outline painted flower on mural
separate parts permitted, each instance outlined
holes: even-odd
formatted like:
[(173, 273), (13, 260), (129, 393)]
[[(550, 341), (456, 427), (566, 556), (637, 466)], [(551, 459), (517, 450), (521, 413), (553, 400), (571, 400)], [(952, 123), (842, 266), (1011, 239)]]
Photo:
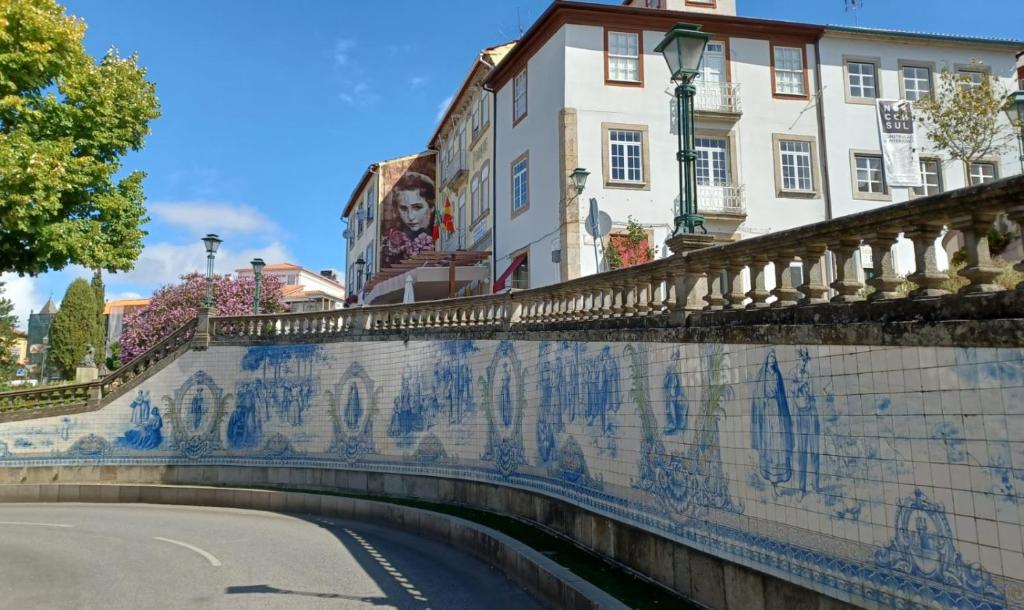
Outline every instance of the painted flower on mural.
[(402, 260), (423, 252), (434, 250), (434, 242), (432, 236), (427, 233), (418, 233), (415, 238), (410, 238), (406, 232), (397, 227), (393, 227), (388, 232), (384, 240), (384, 260)]
[[(164, 286), (155, 292), (150, 302), (145, 308), (130, 313), (125, 317), (120, 341), (122, 362), (126, 363), (144, 352), (194, 317), (205, 299), (206, 289), (206, 278), (197, 272), (181, 276), (180, 284)], [(248, 315), (252, 313), (255, 284), (252, 278), (235, 279), (230, 276), (215, 276), (213, 290), (215, 305), (213, 315)], [(281, 281), (274, 276), (264, 275), (261, 285), (260, 304), (261, 312), (274, 313), (285, 310)]]

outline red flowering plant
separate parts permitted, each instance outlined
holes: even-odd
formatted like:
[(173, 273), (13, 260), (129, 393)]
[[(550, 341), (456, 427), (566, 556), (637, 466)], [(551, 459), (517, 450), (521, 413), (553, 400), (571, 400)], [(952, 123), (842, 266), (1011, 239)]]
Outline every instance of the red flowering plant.
[[(196, 316), (206, 297), (206, 279), (204, 275), (195, 272), (181, 276), (181, 284), (167, 285), (157, 290), (146, 307), (125, 315), (120, 339), (121, 351), (121, 361), (126, 363), (140, 355)], [(255, 282), (253, 277), (237, 279), (230, 276), (215, 275), (213, 285), (214, 307), (211, 315), (231, 316), (252, 314)], [(281, 280), (271, 275), (264, 275), (261, 282), (260, 301), (260, 313), (277, 313), (285, 310)]]

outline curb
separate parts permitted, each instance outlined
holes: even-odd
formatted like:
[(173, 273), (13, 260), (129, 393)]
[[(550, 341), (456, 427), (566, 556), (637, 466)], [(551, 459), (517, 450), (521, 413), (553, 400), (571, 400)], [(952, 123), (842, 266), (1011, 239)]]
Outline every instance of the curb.
[(0, 503), (58, 502), (131, 503), (204, 506), (312, 514), (388, 525), (452, 546), (496, 567), (525, 590), (554, 608), (578, 610), (628, 610), (627, 606), (610, 595), (534, 549), (498, 531), (457, 517), (422, 509), (372, 500), (301, 492), (238, 488), (127, 484), (0, 484)]

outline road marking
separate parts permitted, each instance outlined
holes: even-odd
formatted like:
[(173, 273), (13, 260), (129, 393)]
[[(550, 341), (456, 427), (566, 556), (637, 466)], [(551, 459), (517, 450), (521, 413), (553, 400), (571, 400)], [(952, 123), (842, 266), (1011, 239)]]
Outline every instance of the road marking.
[(192, 551), (204, 557), (212, 566), (217, 567), (222, 565), (220, 561), (215, 556), (204, 550), (187, 543), (163, 537), (154, 537), (154, 539), (183, 547)]
[(74, 525), (64, 524), (32, 522), (4, 521), (0, 521), (0, 525), (17, 525), (34, 526), (49, 527), (68, 528), (72, 528)]

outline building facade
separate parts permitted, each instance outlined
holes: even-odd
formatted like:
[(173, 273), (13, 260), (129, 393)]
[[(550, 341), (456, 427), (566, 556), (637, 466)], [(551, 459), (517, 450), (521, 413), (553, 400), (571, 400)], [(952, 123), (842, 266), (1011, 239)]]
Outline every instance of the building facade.
[[(315, 272), (292, 263), (283, 262), (266, 265), (263, 270), (263, 276), (276, 276), (282, 283), (283, 300), (289, 311), (295, 313), (334, 310), (342, 307), (346, 297), (345, 287), (335, 271), (329, 269)], [(253, 270), (249, 268), (241, 268), (234, 270), (238, 279), (253, 277)]]
[[(726, 241), (797, 226), (916, 197), (911, 188), (889, 188), (879, 182), (879, 141), (874, 99), (912, 97), (932, 89), (941, 69), (998, 76), (1003, 86), (1012, 86), (1019, 42), (841, 28), (737, 17), (734, 3), (722, 1), (654, 0), (619, 6), (556, 2), (542, 15), (489, 77), (485, 86), (494, 90), (494, 157), (495, 289), (542, 286), (607, 269), (613, 258), (608, 251), (631, 225), (643, 227), (654, 258), (668, 254), (663, 244), (674, 228), (679, 188), (674, 90), (664, 58), (653, 49), (677, 22), (695, 23), (711, 34), (695, 97), (698, 201), (709, 232)], [(1015, 173), (1016, 150), (972, 168), (955, 167), (928, 147), (926, 135), (919, 134), (925, 180), (933, 184), (936, 166), (943, 176), (934, 188), (944, 190)], [(569, 176), (577, 166), (591, 172), (585, 192), (578, 197)], [(593, 237), (594, 229), (602, 215), (610, 221), (610, 235)]]
[(45, 373), (47, 353), (49, 344), (48, 332), (58, 308), (50, 297), (39, 312), (32, 312), (29, 316), (27, 332), (28, 336), (28, 373), (31, 378), (42, 380)]

